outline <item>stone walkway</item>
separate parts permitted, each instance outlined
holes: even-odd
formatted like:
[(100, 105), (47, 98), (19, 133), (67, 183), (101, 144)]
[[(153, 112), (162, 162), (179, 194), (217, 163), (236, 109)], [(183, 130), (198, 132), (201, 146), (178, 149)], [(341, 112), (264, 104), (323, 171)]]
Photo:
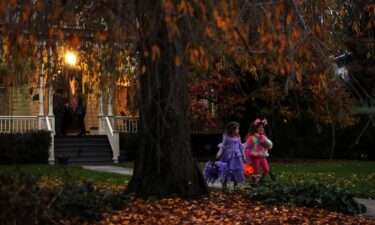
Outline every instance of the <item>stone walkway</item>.
[[(90, 170), (98, 171), (103, 172), (109, 172), (114, 173), (131, 176), (133, 173), (133, 169), (131, 168), (126, 168), (114, 166), (83, 166), (83, 168)], [(355, 198), (355, 200), (364, 205), (367, 207), (367, 212), (363, 215), (371, 217), (375, 217), (375, 200), (359, 198)], [(221, 189), (221, 184), (218, 182), (216, 182), (212, 184), (209, 184), (209, 188), (210, 187)]]
[(93, 170), (103, 172), (108, 172), (120, 174), (125, 175), (132, 176), (133, 172), (133, 169), (131, 168), (126, 168), (114, 166), (83, 166), (84, 169)]

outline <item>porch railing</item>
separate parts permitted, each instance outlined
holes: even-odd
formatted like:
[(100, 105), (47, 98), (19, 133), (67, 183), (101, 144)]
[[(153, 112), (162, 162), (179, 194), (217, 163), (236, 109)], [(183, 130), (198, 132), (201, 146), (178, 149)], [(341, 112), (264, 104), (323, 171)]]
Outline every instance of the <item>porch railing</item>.
[(101, 134), (105, 134), (108, 138), (112, 150), (113, 158), (112, 158), (114, 163), (118, 163), (118, 157), (120, 156), (119, 139), (119, 132), (113, 128), (113, 119), (109, 119), (111, 118), (107, 116), (102, 116), (98, 118), (100, 118), (99, 133)]
[(54, 117), (45, 116), (44, 118), (42, 116), (41, 120), (43, 121), (44, 120), (46, 122), (40, 125), (42, 126), (39, 128), (46, 130), (50, 132), (51, 142), (51, 144), (49, 148), (49, 160), (48, 158), (49, 164), (54, 165), (55, 161), (54, 152), (54, 140), (55, 130), (54, 126), (55, 124)]
[(39, 129), (38, 116), (0, 116), (0, 133), (25, 133), (33, 130), (37, 130)]
[(115, 121), (115, 129), (122, 133), (138, 133), (139, 129), (139, 117), (118, 116), (117, 116), (114, 117)]

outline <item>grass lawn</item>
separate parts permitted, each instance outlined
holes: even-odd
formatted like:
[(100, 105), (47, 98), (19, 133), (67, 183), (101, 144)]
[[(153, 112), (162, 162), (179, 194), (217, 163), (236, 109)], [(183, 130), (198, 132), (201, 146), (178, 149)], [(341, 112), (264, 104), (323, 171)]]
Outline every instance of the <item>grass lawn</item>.
[(340, 187), (342, 187), (352, 192), (356, 197), (368, 197), (375, 198), (375, 161), (362, 161), (340, 160), (329, 161), (325, 160), (298, 161), (283, 163), (285, 162), (274, 162), (273, 164), (272, 159), (269, 161), (270, 171), (276, 175), (278, 182), (286, 184), (315, 180), (327, 184), (334, 184)]
[[(270, 158), (269, 163), (271, 172), (276, 175), (277, 181), (284, 184), (288, 184), (315, 180), (327, 184), (333, 184), (351, 191), (356, 197), (362, 197), (375, 198), (375, 161), (362, 161), (340, 160), (329, 161), (327, 160), (299, 160), (288, 162), (274, 162)], [(68, 179), (72, 181), (90, 180), (96, 183), (105, 183), (114, 185), (127, 183), (131, 177), (112, 173), (100, 172), (86, 170), (79, 166), (55, 166), (34, 164), (32, 165), (21, 165), (20, 170), (42, 178), (42, 180), (59, 180)], [(16, 167), (11, 165), (0, 165), (0, 173), (7, 171), (14, 171)], [(133, 162), (116, 164), (116, 166), (131, 168), (133, 167)], [(199, 163), (200, 168), (203, 169), (205, 163)]]
[[(298, 160), (287, 162), (273, 162), (271, 158), (269, 161), (270, 170), (276, 177), (277, 181), (283, 184), (288, 184), (314, 180), (325, 184), (336, 185), (352, 192), (357, 197), (375, 198), (375, 161), (365, 161), (343, 160), (335, 160), (331, 161), (325, 160)], [(199, 166), (203, 171), (204, 163), (199, 163)]]
[(134, 168), (134, 161), (130, 161), (130, 162), (119, 163), (114, 166), (117, 166), (127, 168)]
[[(45, 180), (60, 182), (65, 180), (64, 179), (71, 181), (85, 181), (87, 180), (92, 181), (95, 183), (121, 184), (127, 183), (131, 177), (118, 174), (105, 172), (98, 172), (84, 169), (79, 166), (54, 166), (43, 164), (26, 164), (19, 167), (20, 171), (31, 174), (37, 177), (40, 177), (42, 181)], [(12, 165), (0, 165), (0, 173), (7, 172), (12, 172), (16, 171), (16, 166)]]

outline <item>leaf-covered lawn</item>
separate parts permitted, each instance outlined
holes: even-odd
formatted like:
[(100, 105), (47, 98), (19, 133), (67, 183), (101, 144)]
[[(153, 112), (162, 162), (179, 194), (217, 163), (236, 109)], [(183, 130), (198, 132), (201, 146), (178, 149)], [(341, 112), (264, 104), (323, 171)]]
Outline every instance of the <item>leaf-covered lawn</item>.
[[(240, 194), (225, 194), (218, 191), (213, 191), (210, 196), (199, 200), (188, 200), (177, 198), (144, 200), (132, 197), (123, 209), (104, 213), (102, 219), (93, 224), (354, 224), (375, 224), (375, 219), (361, 216), (354, 216), (317, 209), (284, 205), (268, 205), (252, 201)], [(337, 160), (335, 164), (331, 162), (319, 161), (318, 163), (314, 162), (278, 163), (270, 163), (272, 170), (277, 176), (279, 181), (286, 182), (290, 179), (294, 182), (318, 178), (322, 181), (331, 182), (342, 179), (352, 182), (363, 179), (373, 173), (372, 162), (355, 162), (343, 161), (341, 165)], [(39, 185), (50, 187), (62, 185), (68, 175), (73, 181), (80, 182), (87, 180), (92, 180), (96, 189), (106, 189), (123, 191), (129, 178), (122, 175), (85, 170), (80, 167), (63, 167), (43, 165), (23, 165), (20, 170), (40, 176)], [(0, 173), (14, 170), (13, 166), (0, 166)], [(355, 179), (353, 176), (345, 177), (348, 165), (352, 165), (351, 173), (356, 174)], [(374, 183), (372, 176), (364, 187), (371, 189)], [(66, 224), (72, 224), (68, 221), (59, 221)], [(355, 173), (362, 171), (361, 176)]]
[(368, 218), (361, 216), (351, 216), (322, 210), (299, 207), (270, 205), (266, 205), (255, 202), (249, 201), (239, 194), (225, 194), (218, 192), (213, 192), (210, 196), (199, 200), (186, 200), (178, 198), (155, 200), (132, 199), (130, 203), (122, 210), (105, 213), (102, 220), (95, 223), (96, 224), (173, 224), (354, 224), (375, 224), (375, 219)]
[[(59, 185), (66, 181), (74, 182), (91, 181), (95, 183), (101, 183), (104, 185), (114, 185), (127, 183), (131, 177), (118, 174), (105, 172), (100, 172), (89, 170), (84, 169), (80, 166), (55, 166), (43, 164), (23, 164), (18, 168), (20, 172), (28, 173), (40, 178), (41, 184), (45, 183), (47, 185)], [(0, 165), (0, 173), (7, 172), (16, 172), (17, 167), (13, 165)]]
[(272, 158), (270, 161), (270, 171), (276, 175), (278, 182), (286, 184), (315, 180), (325, 184), (335, 184), (352, 192), (355, 196), (360, 197), (375, 198), (375, 161), (353, 161), (347, 160), (337, 161), (339, 160), (331, 161), (326, 161), (322, 160), (316, 161), (299, 161), (284, 163), (272, 163)]

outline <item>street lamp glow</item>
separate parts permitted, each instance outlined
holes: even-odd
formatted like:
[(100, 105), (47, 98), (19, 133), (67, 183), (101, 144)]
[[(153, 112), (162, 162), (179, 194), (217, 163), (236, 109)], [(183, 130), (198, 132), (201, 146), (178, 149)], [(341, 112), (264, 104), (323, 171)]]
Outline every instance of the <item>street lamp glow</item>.
[(65, 62), (70, 65), (73, 66), (75, 66), (77, 62), (77, 56), (72, 52), (67, 52), (65, 55)]

